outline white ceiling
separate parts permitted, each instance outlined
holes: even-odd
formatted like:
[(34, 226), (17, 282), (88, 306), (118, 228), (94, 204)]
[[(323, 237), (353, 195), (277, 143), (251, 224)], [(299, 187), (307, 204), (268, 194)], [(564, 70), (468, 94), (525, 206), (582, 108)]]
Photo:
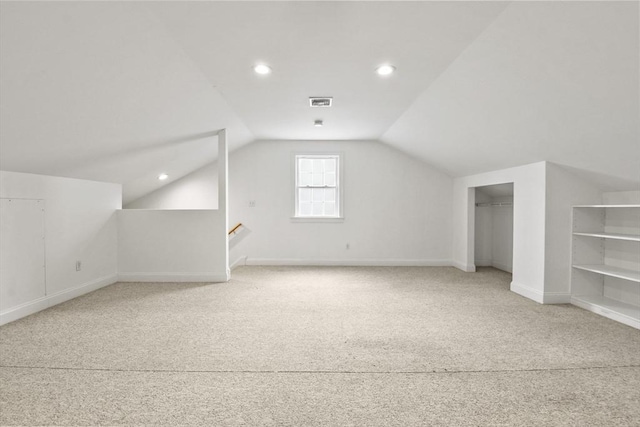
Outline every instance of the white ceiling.
[(639, 13), (638, 2), (530, 3), (512, 3), (448, 68), (414, 103), (382, 137), (383, 141), (419, 157), (454, 176), (473, 174), (545, 160), (566, 166), (574, 172), (594, 180), (604, 189), (640, 189), (640, 128)]
[(2, 2), (0, 6), (0, 169), (123, 183), (125, 204), (159, 187), (158, 174), (165, 171), (170, 174), (170, 182), (214, 160), (217, 153), (216, 131), (228, 127), (233, 148), (252, 141), (254, 137), (198, 68), (167, 33), (162, 24), (138, 4), (113, 2), (36, 2), (14, 3)]
[[(507, 3), (423, 3), (313, 2), (209, 3), (166, 2), (149, 6), (167, 26), (170, 32), (209, 79), (220, 91), (257, 139), (365, 140), (378, 139), (411, 104), (496, 17), (506, 7)], [(309, 96), (333, 96), (334, 107), (311, 110), (308, 101)], [(388, 61), (397, 67), (397, 75), (382, 79), (374, 73), (375, 66)], [(258, 79), (251, 66), (258, 62), (267, 62), (273, 69), (273, 74)], [(324, 119), (325, 126), (319, 129), (313, 126), (314, 119)]]
[[(166, 170), (171, 176), (170, 182), (215, 159), (215, 131), (228, 127), (233, 149), (258, 139), (379, 139), (456, 177), (545, 160), (565, 165), (575, 172), (594, 179), (605, 189), (633, 189), (640, 183), (638, 2), (185, 2), (177, 2), (50, 2), (0, 3), (0, 169), (124, 183), (125, 203), (158, 188), (157, 174)], [(335, 106), (330, 109), (309, 109), (308, 96), (334, 96)], [(396, 75), (382, 80), (372, 72), (376, 65), (389, 61), (398, 68)], [(257, 77), (250, 67), (260, 60), (272, 65), (273, 75)], [(326, 121), (323, 129), (311, 126), (315, 118)]]

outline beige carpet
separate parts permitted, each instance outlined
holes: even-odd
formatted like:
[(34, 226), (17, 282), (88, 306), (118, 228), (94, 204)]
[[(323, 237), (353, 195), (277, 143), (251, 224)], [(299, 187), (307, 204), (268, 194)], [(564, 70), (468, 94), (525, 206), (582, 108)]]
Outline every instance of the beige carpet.
[(542, 306), (508, 291), (510, 275), (490, 268), (471, 275), (452, 268), (244, 267), (234, 271), (232, 282), (221, 284), (116, 284), (0, 328), (0, 425), (368, 425), (613, 425), (640, 426), (640, 332), (570, 305)]

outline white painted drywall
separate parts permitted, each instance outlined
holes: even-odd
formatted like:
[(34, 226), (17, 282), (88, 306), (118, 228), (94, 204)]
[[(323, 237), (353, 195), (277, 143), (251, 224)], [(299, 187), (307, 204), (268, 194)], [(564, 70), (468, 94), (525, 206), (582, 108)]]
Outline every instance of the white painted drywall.
[(562, 303), (570, 303), (571, 273), (572, 206), (584, 204), (599, 204), (602, 200), (602, 193), (600, 189), (570, 172), (563, 167), (552, 163), (547, 163), (546, 176), (546, 199), (545, 242), (546, 249), (545, 256), (545, 302)]
[(513, 230), (513, 278), (511, 289), (516, 292), (539, 302), (543, 302), (544, 290), (545, 244), (545, 193), (546, 161), (533, 164), (455, 179), (453, 187), (453, 264), (465, 271), (475, 271), (474, 254), (475, 223), (473, 219), (475, 212), (475, 187), (513, 182), (514, 186)]
[(124, 206), (125, 209), (218, 209), (218, 178), (217, 161), (197, 170), (190, 174), (155, 191)]
[[(475, 235), (474, 244), (474, 262), (476, 266), (491, 266), (493, 259), (492, 251), (493, 249), (493, 217), (491, 207), (475, 206), (475, 222), (474, 231)], [(492, 201), (490, 196), (476, 188), (475, 197), (475, 203), (486, 203)]]
[[(417, 95), (435, 80), (508, 4), (501, 2), (371, 2), (353, 1), (278, 2), (146, 2), (147, 7), (159, 16), (176, 40), (216, 87), (259, 140), (373, 140), (384, 132), (415, 99)], [(334, 96), (335, 107), (317, 112), (306, 108), (307, 96)], [(382, 80), (373, 72), (378, 62), (391, 61), (398, 66), (398, 74)], [(249, 70), (254, 61), (269, 61), (274, 73), (260, 78)], [(311, 125), (316, 118), (323, 118), (327, 126), (317, 128)], [(320, 22), (322, 30), (314, 30)]]
[[(246, 255), (248, 263), (273, 264), (448, 264), (450, 259), (451, 223), (451, 179), (430, 167), (378, 142), (349, 141), (319, 142), (259, 141), (230, 153), (230, 224), (243, 223), (246, 227), (242, 240), (231, 249), (231, 262)], [(298, 152), (329, 153), (343, 153), (344, 177), (344, 221), (336, 223), (295, 222), (290, 219), (293, 213), (293, 154)], [(216, 166), (211, 165), (126, 207), (182, 209), (196, 207), (196, 203), (206, 206), (215, 206), (215, 194), (207, 190), (215, 184)], [(249, 201), (255, 201), (255, 207), (249, 207)]]
[[(512, 273), (513, 251), (513, 206), (491, 206), (492, 216), (492, 261), (491, 265), (496, 268)], [(501, 200), (495, 199), (492, 201), (497, 201), (512, 202), (513, 197), (508, 197)]]
[(611, 191), (638, 189), (638, 171), (640, 167), (640, 100), (638, 85), (640, 47), (639, 26), (639, 3), (635, 1), (513, 1), (414, 102), (383, 135), (382, 140), (425, 160), (456, 177), (472, 175), (545, 160), (572, 167), (606, 185)]
[[(360, 141), (305, 142), (285, 141), (259, 141), (234, 152), (231, 159), (230, 180), (230, 219), (232, 224), (242, 221), (252, 232), (233, 248), (231, 259), (247, 255), (247, 263), (266, 264), (405, 264), (411, 265), (450, 264), (451, 210), (451, 178), (396, 150), (377, 142)], [(294, 195), (293, 156), (297, 153), (342, 153), (343, 214), (344, 222), (292, 222)], [(250, 201), (255, 201), (255, 207), (250, 207)]]
[[(640, 190), (636, 191), (607, 192), (603, 193), (602, 198), (602, 204), (640, 204)], [(637, 186), (640, 188), (640, 181)]]
[(467, 271), (473, 271), (476, 267), (469, 262), (475, 258), (469, 249), (474, 247), (471, 237), (475, 236), (475, 231), (467, 219), (475, 211), (469, 196), (469, 188), (507, 182), (514, 182), (513, 213), (513, 281), (511, 287), (513, 291), (541, 303), (567, 303), (570, 299), (571, 219), (571, 207), (576, 204), (595, 204), (600, 202), (602, 196), (600, 189), (558, 165), (546, 161), (529, 165), (461, 178), (454, 179), (454, 217), (453, 258), (455, 265)]
[(118, 229), (119, 233), (118, 246), (119, 277), (121, 281), (173, 281), (178, 282), (223, 281), (228, 280), (224, 254), (226, 243), (226, 233), (219, 231), (224, 229), (224, 213), (217, 210), (120, 210), (118, 214)]
[[(227, 132), (224, 128), (218, 134), (218, 168), (213, 180), (205, 180), (203, 186), (196, 186), (195, 190), (202, 191), (203, 200), (213, 202), (212, 194), (216, 195), (215, 202), (219, 209), (215, 210), (204, 210), (200, 209), (182, 210), (155, 209), (151, 210), (125, 209), (118, 213), (119, 247), (119, 276), (122, 281), (177, 281), (181, 282), (210, 281), (220, 282), (229, 280), (228, 213), (228, 159)], [(162, 194), (167, 194), (172, 203), (180, 203), (180, 198), (176, 201), (175, 195), (182, 186), (178, 184), (162, 190)], [(186, 192), (187, 196), (194, 196), (194, 188), (187, 184)], [(191, 179), (186, 184), (200, 181)], [(166, 206), (171, 203), (162, 203)], [(156, 200), (162, 199), (156, 196)]]
[[(115, 215), (117, 209), (121, 208), (122, 193), (121, 185), (115, 184), (47, 176), (0, 171), (0, 198), (40, 199), (45, 201), (46, 280), (46, 296), (3, 311), (0, 315), (0, 323), (11, 321), (111, 283), (117, 281), (117, 227)], [(76, 271), (76, 260), (82, 261), (82, 271)], [(3, 282), (0, 286), (10, 286)]]
[(0, 312), (25, 304), (46, 296), (45, 274), (45, 201), (30, 199), (4, 199), (0, 200), (0, 293)]
[[(221, 94), (219, 82), (210, 80), (151, 10), (152, 4), (128, 2), (0, 2), (0, 90), (2, 94), (0, 114), (1, 168), (7, 170), (122, 183), (125, 202), (139, 197), (162, 186), (156, 178), (160, 172), (167, 172), (171, 180), (185, 175), (215, 159), (215, 133), (222, 128), (232, 129), (234, 148), (252, 140), (253, 136)], [(236, 67), (250, 71), (251, 61)], [(224, 54), (215, 58), (224, 64), (227, 60)], [(208, 46), (209, 39), (201, 39)]]

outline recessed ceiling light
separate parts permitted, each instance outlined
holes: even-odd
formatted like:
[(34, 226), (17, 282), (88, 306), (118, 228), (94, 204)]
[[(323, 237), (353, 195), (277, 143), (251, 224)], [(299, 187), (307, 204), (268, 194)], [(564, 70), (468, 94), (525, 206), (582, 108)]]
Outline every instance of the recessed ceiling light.
[(166, 180), (169, 176), (165, 173), (163, 173), (158, 176), (159, 181), (160, 180)]
[(381, 76), (387, 76), (393, 73), (397, 69), (393, 66), (388, 64), (384, 64), (376, 68), (376, 72)]
[(272, 70), (271, 69), (270, 67), (264, 64), (256, 64), (253, 69), (258, 74), (264, 75), (269, 74), (270, 74)]
[(317, 127), (322, 127), (323, 125), (323, 121), (321, 120), (315, 120), (314, 122), (314, 126)]

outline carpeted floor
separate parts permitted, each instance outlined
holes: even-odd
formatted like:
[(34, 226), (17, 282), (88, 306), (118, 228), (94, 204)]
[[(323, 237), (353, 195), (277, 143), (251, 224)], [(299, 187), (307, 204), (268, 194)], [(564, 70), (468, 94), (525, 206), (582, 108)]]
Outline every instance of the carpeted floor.
[(232, 282), (221, 284), (116, 284), (0, 328), (0, 425), (249, 425), (324, 426), (513, 425), (640, 426), (640, 331), (569, 305), (540, 305), (508, 291), (510, 275), (488, 267), (472, 275), (452, 268), (366, 267), (243, 267), (234, 271)]

